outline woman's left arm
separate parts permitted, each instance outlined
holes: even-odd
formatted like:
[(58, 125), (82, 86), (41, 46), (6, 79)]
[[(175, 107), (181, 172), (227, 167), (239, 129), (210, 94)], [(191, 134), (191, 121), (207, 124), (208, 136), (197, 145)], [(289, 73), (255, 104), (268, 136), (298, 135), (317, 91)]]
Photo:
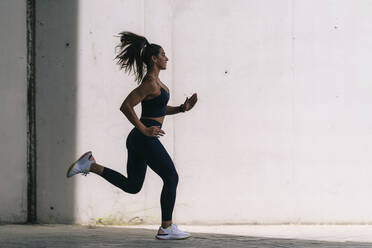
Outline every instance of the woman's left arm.
[(190, 98), (186, 98), (185, 102), (179, 106), (173, 107), (175, 106), (166, 106), (166, 115), (171, 115), (176, 114), (181, 112), (185, 112), (190, 110), (193, 108), (197, 101), (197, 95), (195, 92)]

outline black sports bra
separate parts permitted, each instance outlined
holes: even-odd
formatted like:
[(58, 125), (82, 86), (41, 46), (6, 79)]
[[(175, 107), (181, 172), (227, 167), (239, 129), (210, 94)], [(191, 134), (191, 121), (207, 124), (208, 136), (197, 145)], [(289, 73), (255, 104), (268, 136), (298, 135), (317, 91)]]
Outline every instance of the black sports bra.
[(166, 107), (170, 97), (170, 95), (163, 87), (159, 87), (161, 88), (161, 94), (153, 99), (144, 101), (141, 102), (142, 111), (141, 116), (144, 117), (161, 117), (166, 115)]

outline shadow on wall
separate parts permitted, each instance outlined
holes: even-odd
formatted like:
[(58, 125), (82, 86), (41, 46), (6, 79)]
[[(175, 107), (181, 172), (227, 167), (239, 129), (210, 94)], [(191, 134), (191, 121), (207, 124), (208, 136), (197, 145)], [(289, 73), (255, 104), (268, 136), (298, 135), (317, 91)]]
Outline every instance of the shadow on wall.
[(36, 104), (37, 153), (37, 221), (41, 223), (74, 223), (74, 188), (75, 184), (73, 179), (67, 179), (65, 175), (68, 165), (75, 160), (76, 134), (77, 61), (78, 29), (77, 24), (78, 0), (52, 0), (46, 1), (36, 0)]

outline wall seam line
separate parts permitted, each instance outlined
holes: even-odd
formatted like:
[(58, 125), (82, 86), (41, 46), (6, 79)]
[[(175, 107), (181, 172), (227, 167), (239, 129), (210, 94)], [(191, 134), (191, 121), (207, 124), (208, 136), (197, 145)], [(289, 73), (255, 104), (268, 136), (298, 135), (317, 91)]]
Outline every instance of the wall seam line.
[(27, 28), (27, 223), (36, 223), (37, 219), (36, 206), (36, 122), (35, 115), (36, 111), (35, 96), (35, 30), (35, 0), (27, 0), (27, 7), (26, 14), (27, 18), (26, 22)]

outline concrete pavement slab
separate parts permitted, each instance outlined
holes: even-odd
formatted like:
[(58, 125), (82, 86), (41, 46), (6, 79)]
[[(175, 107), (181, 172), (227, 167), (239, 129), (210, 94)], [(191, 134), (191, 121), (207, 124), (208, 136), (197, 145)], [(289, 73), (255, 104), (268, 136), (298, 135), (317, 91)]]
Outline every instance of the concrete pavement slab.
[[(159, 241), (154, 238), (156, 231), (154, 226), (119, 227), (105, 226), (56, 225), (0, 225), (0, 247), (8, 248), (23, 247), (38, 248), (49, 247), (53, 248), (68, 247), (86, 248), (101, 247), (160, 247), (164, 248), (171, 247), (178, 247), (182, 248), (191, 247), (218, 247), (275, 248), (279, 247), (298, 248), (347, 248), (372, 247), (372, 242), (360, 241), (345, 241), (341, 233), (334, 235), (334, 240), (338, 236), (339, 241), (330, 241), (310, 240), (297, 235), (296, 238), (288, 238), (291, 236), (287, 226), (278, 226), (275, 232), (272, 226), (268, 226), (265, 233), (265, 226), (246, 226), (245, 232), (243, 226), (183, 226), (185, 230), (199, 230), (199, 232), (193, 232), (192, 237), (186, 240), (174, 241)], [(220, 228), (231, 231), (235, 228), (235, 233), (239, 229), (248, 234), (249, 227), (252, 231), (256, 227), (260, 227), (260, 232), (258, 236), (243, 235), (235, 235), (219, 233), (203, 233), (206, 232), (216, 232)], [(280, 227), (283, 231), (282, 234), (287, 238), (274, 237), (280, 235)], [(329, 236), (332, 236), (332, 228), (328, 227)], [(365, 234), (369, 231), (369, 226), (365, 226), (367, 230)], [(361, 231), (361, 227), (353, 231)], [(313, 232), (309, 228), (308, 233)], [(346, 233), (348, 228), (344, 228)]]

